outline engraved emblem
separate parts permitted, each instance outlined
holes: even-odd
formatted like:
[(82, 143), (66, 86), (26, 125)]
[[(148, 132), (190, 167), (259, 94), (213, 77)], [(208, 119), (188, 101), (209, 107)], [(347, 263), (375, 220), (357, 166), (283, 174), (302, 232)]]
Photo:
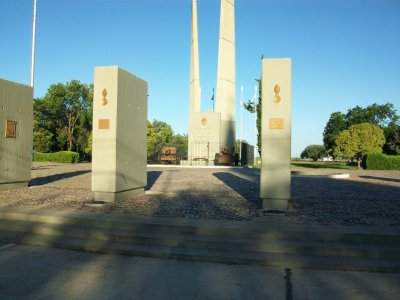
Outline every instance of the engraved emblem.
[(280, 91), (280, 89), (279, 85), (276, 84), (274, 88), (274, 91), (275, 95), (273, 99), (273, 100), (275, 103), (279, 103), (281, 100), (281, 96), (279, 95)]
[(10, 120), (6, 120), (5, 126), (6, 128), (5, 133), (5, 137), (8, 138), (16, 138), (16, 126), (17, 122), (15, 121)]
[(103, 97), (102, 102), (103, 100), (102, 105), (106, 106), (104, 105), (107, 105), (108, 101), (106, 97), (107, 95), (107, 90), (105, 89), (103, 89), (102, 93)]
[(207, 125), (207, 120), (204, 116), (204, 118), (202, 118), (201, 123), (204, 127), (205, 126)]

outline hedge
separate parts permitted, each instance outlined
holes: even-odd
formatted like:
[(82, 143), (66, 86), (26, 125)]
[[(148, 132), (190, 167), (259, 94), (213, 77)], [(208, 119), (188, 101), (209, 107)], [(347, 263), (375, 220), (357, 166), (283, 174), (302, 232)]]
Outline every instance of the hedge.
[(363, 162), (363, 167), (364, 169), (375, 170), (400, 170), (400, 156), (392, 156), (386, 155), (379, 153), (369, 153), (364, 157)]
[(35, 152), (33, 157), (33, 161), (38, 162), (47, 162), (68, 163), (78, 163), (79, 161), (79, 153), (75, 152), (67, 151), (60, 151), (62, 152), (48, 153)]

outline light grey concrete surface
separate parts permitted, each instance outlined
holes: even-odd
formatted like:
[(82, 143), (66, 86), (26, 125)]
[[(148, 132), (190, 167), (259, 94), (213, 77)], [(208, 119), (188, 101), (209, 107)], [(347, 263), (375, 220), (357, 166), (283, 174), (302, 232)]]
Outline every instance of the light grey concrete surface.
[(94, 254), (55, 249), (38, 248), (25, 246), (14, 246), (0, 251), (0, 299), (285, 299), (288, 292), (292, 291), (293, 299), (396, 299), (400, 292), (400, 274), (392, 274), (303, 270), (291, 270), (291, 288), (286, 279), (284, 269), (250, 266), (190, 262), (134, 257)]

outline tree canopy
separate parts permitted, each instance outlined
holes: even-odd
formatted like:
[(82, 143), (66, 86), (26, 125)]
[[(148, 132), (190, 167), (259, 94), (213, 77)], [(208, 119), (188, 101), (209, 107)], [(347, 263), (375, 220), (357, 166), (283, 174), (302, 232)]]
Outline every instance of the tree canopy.
[[(333, 154), (336, 139), (342, 131), (349, 128), (354, 125), (365, 123), (369, 123), (380, 127), (385, 130), (386, 139), (389, 139), (391, 144), (384, 147), (386, 153), (390, 149), (396, 149), (396, 130), (400, 128), (398, 123), (400, 118), (397, 114), (393, 104), (391, 103), (387, 103), (382, 105), (374, 104), (370, 105), (364, 108), (359, 106), (349, 109), (346, 114), (339, 112), (332, 113), (325, 127), (323, 134), (323, 141), (327, 151)], [(397, 144), (399, 148), (400, 144)], [(390, 130), (386, 129), (390, 128)]]
[(379, 126), (373, 125), (369, 123), (363, 123), (361, 124), (353, 125), (347, 130), (343, 130), (337, 137), (335, 141), (334, 156), (342, 156), (351, 159), (356, 159), (358, 163), (358, 167), (360, 167), (360, 163), (362, 159), (367, 153), (374, 152), (382, 152), (382, 148), (385, 143), (385, 139), (383, 131)]
[(310, 145), (306, 147), (301, 154), (301, 157), (302, 159), (307, 158), (314, 160), (312, 161), (317, 161), (317, 160), (322, 158), (324, 155), (326, 151), (325, 147), (322, 145)]
[(92, 126), (92, 116), (93, 86), (86, 85), (77, 80), (70, 81), (72, 82), (52, 84), (48, 89), (46, 95), (42, 98), (35, 99), (33, 104), (34, 112), (34, 132), (33, 139), (34, 149), (38, 151), (45, 152), (65, 150), (76, 151), (82, 153), (88, 147), (90, 134)]

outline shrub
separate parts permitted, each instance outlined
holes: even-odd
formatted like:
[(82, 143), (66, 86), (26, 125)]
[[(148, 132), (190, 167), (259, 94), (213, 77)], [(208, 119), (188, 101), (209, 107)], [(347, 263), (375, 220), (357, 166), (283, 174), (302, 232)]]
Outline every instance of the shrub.
[(33, 161), (40, 162), (47, 162), (68, 163), (78, 163), (79, 161), (79, 153), (75, 152), (67, 151), (60, 151), (62, 152), (48, 153), (44, 153), (38, 152), (34, 153)]
[(400, 156), (391, 156), (379, 153), (370, 153), (366, 155), (365, 156), (363, 160), (363, 167), (364, 169), (375, 170), (400, 170)]

